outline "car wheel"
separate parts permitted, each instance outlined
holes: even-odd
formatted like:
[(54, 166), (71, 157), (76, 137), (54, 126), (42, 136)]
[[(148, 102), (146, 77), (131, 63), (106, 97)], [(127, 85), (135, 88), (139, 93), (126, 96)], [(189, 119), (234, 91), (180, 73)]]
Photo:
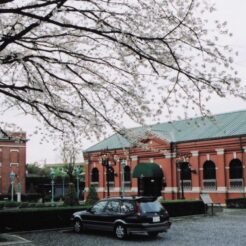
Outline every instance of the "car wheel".
[(115, 226), (114, 233), (116, 237), (116, 238), (121, 239), (125, 239), (127, 236), (127, 232), (126, 227), (122, 224), (118, 224)]
[(78, 219), (77, 218), (74, 222), (73, 227), (74, 232), (78, 233), (82, 232), (82, 224), (80, 220)]
[(148, 232), (148, 235), (152, 238), (153, 238), (157, 237), (158, 233), (159, 232)]

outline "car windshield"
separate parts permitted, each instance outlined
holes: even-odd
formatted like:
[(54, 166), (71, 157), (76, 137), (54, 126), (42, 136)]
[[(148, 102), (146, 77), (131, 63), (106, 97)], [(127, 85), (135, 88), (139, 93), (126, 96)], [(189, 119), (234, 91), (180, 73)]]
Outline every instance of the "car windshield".
[(159, 211), (163, 210), (163, 208), (161, 204), (157, 201), (153, 201), (155, 202), (141, 202), (140, 204), (140, 208), (142, 213), (155, 212), (161, 212)]

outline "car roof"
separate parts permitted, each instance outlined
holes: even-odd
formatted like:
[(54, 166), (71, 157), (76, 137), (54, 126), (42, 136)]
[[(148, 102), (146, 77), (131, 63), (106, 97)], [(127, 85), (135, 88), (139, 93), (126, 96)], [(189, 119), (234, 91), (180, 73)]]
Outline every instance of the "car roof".
[(117, 196), (113, 197), (110, 197), (102, 199), (103, 200), (107, 200), (105, 201), (110, 200), (133, 200), (133, 201), (135, 200), (140, 202), (143, 201), (143, 202), (145, 201), (147, 202), (154, 201), (158, 198), (154, 197), (151, 197), (139, 196)]

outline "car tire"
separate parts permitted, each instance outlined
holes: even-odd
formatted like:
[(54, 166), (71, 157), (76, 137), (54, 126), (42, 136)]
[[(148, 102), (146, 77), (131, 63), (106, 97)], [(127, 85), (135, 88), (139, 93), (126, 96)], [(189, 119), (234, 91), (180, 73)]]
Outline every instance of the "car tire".
[(148, 232), (149, 237), (153, 238), (157, 237), (159, 233), (157, 232)]
[(83, 232), (82, 231), (83, 226), (80, 220), (79, 219), (75, 219), (73, 223), (73, 228), (74, 232), (79, 233)]
[(116, 238), (121, 240), (126, 238), (127, 236), (127, 231), (125, 225), (121, 224), (116, 224), (115, 228), (114, 229), (114, 233)]

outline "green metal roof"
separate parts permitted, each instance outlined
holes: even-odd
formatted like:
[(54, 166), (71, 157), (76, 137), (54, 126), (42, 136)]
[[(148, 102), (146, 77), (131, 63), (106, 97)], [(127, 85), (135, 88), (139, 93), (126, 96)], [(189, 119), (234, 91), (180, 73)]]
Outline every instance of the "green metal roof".
[[(138, 139), (145, 135), (149, 133), (153, 134), (162, 139), (173, 143), (190, 141), (195, 140), (201, 140), (223, 138), (244, 135), (246, 135), (246, 110), (240, 111), (221, 114), (216, 115), (211, 118), (207, 117), (201, 117), (184, 120), (162, 123), (146, 127), (141, 127), (129, 129), (132, 133), (136, 133)], [(91, 152), (108, 149), (118, 149), (131, 147), (134, 144), (128, 140), (124, 137), (118, 134), (115, 134), (110, 137), (87, 149), (86, 152)]]

